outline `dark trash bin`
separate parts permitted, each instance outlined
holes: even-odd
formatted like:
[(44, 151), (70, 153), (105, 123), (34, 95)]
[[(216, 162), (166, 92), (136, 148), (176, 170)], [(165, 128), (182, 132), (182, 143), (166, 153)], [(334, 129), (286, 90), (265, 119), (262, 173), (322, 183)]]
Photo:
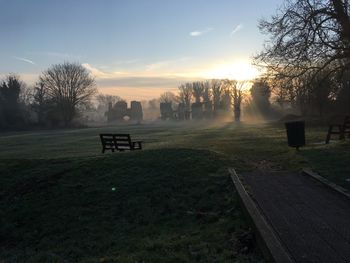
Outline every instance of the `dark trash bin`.
[(292, 121), (294, 122), (289, 122), (285, 123), (287, 134), (288, 141), (288, 145), (291, 147), (296, 147), (297, 149), (302, 146), (305, 146), (305, 122), (303, 121)]

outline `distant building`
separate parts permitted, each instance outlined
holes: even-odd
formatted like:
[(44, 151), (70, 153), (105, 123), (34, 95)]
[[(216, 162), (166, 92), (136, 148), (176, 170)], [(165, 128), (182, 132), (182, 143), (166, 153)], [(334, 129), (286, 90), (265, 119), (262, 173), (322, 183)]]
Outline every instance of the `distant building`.
[(127, 106), (127, 102), (123, 101), (118, 101), (115, 105), (109, 104), (109, 106), (108, 110), (105, 114), (108, 122), (116, 122), (131, 121), (135, 121), (139, 123), (143, 120), (143, 112), (141, 102), (137, 101), (131, 101), (131, 106), (129, 109)]

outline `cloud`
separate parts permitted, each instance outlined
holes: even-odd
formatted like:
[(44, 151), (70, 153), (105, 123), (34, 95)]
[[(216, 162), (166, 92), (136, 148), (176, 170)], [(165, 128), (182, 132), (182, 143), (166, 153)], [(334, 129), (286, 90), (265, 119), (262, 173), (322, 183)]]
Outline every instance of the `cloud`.
[(207, 29), (199, 31), (193, 31), (188, 34), (193, 37), (197, 37), (202, 35), (208, 33), (214, 29), (212, 28), (207, 28)]
[(28, 63), (34, 65), (36, 65), (35, 62), (34, 62), (31, 60), (24, 58), (13, 56), (14, 59)]
[[(172, 87), (176, 87), (180, 84), (186, 80), (195, 80), (191, 77), (187, 76), (184, 74), (173, 74), (157, 72), (121, 72), (117, 71), (113, 72), (106, 72), (99, 69), (93, 66), (88, 63), (83, 63), (82, 66), (86, 68), (95, 77), (99, 85), (106, 87)], [(157, 69), (167, 66), (174, 63), (187, 60), (189, 58), (182, 58), (174, 60), (162, 61), (151, 64), (147, 66), (150, 70)]]
[(95, 77), (98, 88), (101, 92), (109, 94), (117, 94), (125, 99), (132, 100), (150, 99), (158, 96), (163, 92), (167, 90), (177, 90), (177, 87), (182, 83), (204, 79), (203, 77), (196, 75), (190, 74), (191, 70), (184, 73), (178, 72), (176, 70), (182, 67), (184, 61), (191, 59), (186, 57), (176, 59), (159, 61), (145, 66), (148, 70), (143, 67), (141, 71), (122, 71), (124, 72), (102, 70), (102, 68), (94, 66), (88, 63), (81, 64)]
[(108, 73), (106, 73), (99, 69), (90, 65), (89, 63), (83, 63), (82, 66), (86, 68), (86, 69), (91, 72), (90, 73), (96, 77), (101, 78), (107, 77), (108, 75)]
[(80, 59), (80, 56), (77, 56), (65, 53), (58, 52), (44, 51), (41, 51), (37, 52), (29, 52), (28, 54), (32, 55), (36, 55), (43, 56), (52, 57), (62, 59)]
[(101, 86), (108, 87), (130, 87), (128, 88), (137, 87), (170, 87), (168, 86), (177, 87), (181, 82), (182, 81), (176, 78), (166, 77), (142, 77), (134, 76), (136, 77), (114, 78), (108, 79), (98, 80), (98, 82)]
[(87, 70), (91, 72), (91, 74), (97, 78), (105, 79), (119, 77), (117, 76), (122, 76), (126, 74), (126, 73), (118, 71), (112, 72), (106, 72), (99, 69), (93, 66), (92, 66), (88, 63), (84, 63), (81, 65), (87, 69)]
[(203, 32), (199, 31), (192, 31), (194, 32), (190, 32), (190, 36), (199, 36), (203, 34)]
[(231, 31), (230, 35), (232, 38), (232, 36), (243, 28), (243, 24), (237, 24), (239, 25), (235, 26), (233, 30)]

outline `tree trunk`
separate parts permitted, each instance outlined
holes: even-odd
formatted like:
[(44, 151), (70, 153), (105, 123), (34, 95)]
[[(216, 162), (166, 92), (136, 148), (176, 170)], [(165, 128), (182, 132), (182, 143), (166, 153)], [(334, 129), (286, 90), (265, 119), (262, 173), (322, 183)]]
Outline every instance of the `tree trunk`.
[(332, 3), (336, 14), (336, 19), (341, 26), (342, 32), (341, 30), (341, 35), (342, 37), (345, 41), (348, 47), (349, 47), (350, 43), (350, 21), (349, 17), (347, 13), (347, 2), (346, 0), (344, 4), (342, 0), (331, 0)]
[(240, 107), (235, 106), (234, 109), (234, 116), (235, 122), (240, 122), (240, 118), (241, 112)]

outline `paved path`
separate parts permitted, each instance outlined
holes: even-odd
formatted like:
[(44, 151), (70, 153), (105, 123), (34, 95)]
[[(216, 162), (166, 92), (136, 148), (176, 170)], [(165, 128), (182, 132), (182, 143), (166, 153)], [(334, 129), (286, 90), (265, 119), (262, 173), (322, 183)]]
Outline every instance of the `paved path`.
[(345, 197), (320, 183), (305, 175), (280, 172), (267, 172), (257, 171), (249, 174), (243, 174), (241, 178), (246, 188), (269, 224), (270, 224), (286, 250), (296, 262), (335, 263), (350, 263), (350, 199)]

